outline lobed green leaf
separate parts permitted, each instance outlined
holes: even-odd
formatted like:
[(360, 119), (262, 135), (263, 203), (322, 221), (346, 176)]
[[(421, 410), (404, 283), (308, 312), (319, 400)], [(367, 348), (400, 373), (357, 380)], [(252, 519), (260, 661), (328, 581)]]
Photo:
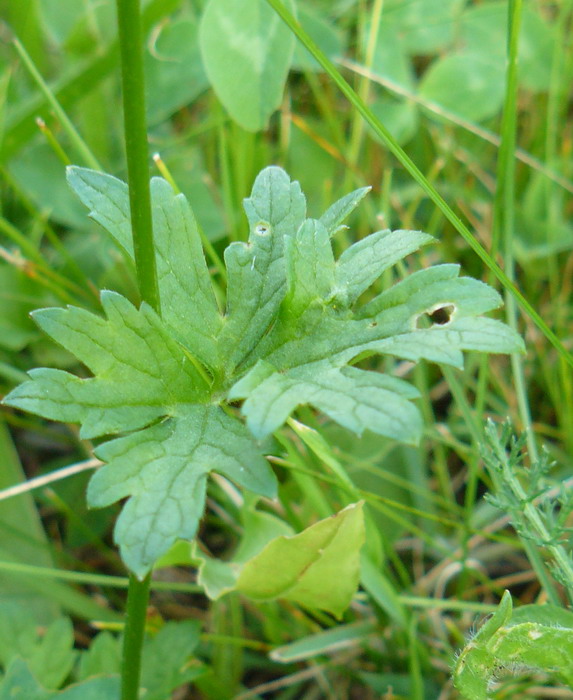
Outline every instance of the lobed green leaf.
[(367, 429), (380, 434), (416, 444), (422, 428), (419, 412), (409, 400), (418, 396), (417, 390), (407, 383), (393, 377), (350, 367), (334, 368), (324, 361), (305, 365), (283, 372), (276, 372), (271, 365), (260, 363), (244, 380), (233, 387), (231, 398), (248, 397), (242, 408), (251, 432), (259, 439), (264, 438), (282, 425), (298, 405), (311, 404), (345, 427), (360, 435)]
[[(208, 367), (213, 367), (217, 353), (216, 337), (220, 330), (223, 322), (218, 309), (202, 247), (196, 221), (188, 202), (183, 194), (175, 194), (171, 185), (161, 178), (154, 177), (151, 181), (151, 193), (154, 239), (158, 280), (163, 320), (175, 333), (177, 338)], [(112, 176), (83, 168), (68, 167), (68, 181), (82, 202), (91, 209), (90, 216), (104, 227), (133, 260), (134, 254), (131, 239), (131, 218), (127, 185)]]
[(96, 508), (109, 505), (122, 498), (130, 497), (117, 520), (115, 537), (121, 549), (122, 558), (134, 573), (143, 578), (158, 558), (165, 553), (178, 538), (193, 539), (204, 510), (206, 479), (209, 472), (216, 471), (238, 484), (268, 497), (275, 497), (276, 482), (273, 472), (254, 444), (250, 435), (243, 424), (216, 406), (179, 406), (176, 416), (136, 433), (106, 443), (96, 449), (96, 455), (107, 464), (92, 477), (88, 487), (88, 504)]
[(253, 350), (275, 318), (284, 297), (286, 282), (284, 255), (285, 239), (295, 234), (304, 219), (306, 211), (306, 201), (298, 183), (292, 181), (281, 168), (269, 167), (262, 171), (255, 181), (251, 197), (245, 200), (244, 207), (249, 222), (250, 232), (248, 243), (234, 242), (225, 250), (225, 260), (228, 272), (227, 309), (224, 326), (219, 338), (220, 364), (228, 376)]
[[(339, 200), (319, 219), (306, 219), (306, 202), (299, 185), (277, 166), (260, 172), (244, 205), (251, 231), (247, 243), (232, 243), (225, 252), (228, 277), (226, 310), (223, 316), (218, 309), (194, 216), (187, 201), (160, 178), (151, 179), (151, 194), (162, 317), (144, 303), (138, 309), (117, 293), (102, 291), (103, 317), (75, 307), (39, 310), (33, 317), (43, 330), (80, 360), (93, 375), (83, 378), (55, 369), (33, 369), (29, 380), (7, 395), (4, 403), (55, 420), (80, 423), (82, 438), (120, 436), (103, 443), (95, 452), (106, 464), (92, 477), (87, 496), (91, 506), (104, 506), (127, 497), (114, 534), (126, 564), (141, 578), (177, 539), (193, 539), (204, 508), (207, 475), (213, 470), (260, 495), (275, 496), (276, 480), (255, 442), (279, 428), (299, 405), (310, 404), (359, 436), (366, 430), (415, 445), (422, 432), (422, 419), (413, 402), (418, 392), (400, 379), (346, 365), (374, 352), (416, 361), (423, 359), (462, 367), (464, 350), (515, 352), (524, 348), (519, 336), (500, 322), (480, 316), (502, 304), (500, 296), (489, 285), (459, 275), (458, 265), (438, 265), (412, 274), (361, 305), (360, 300), (386, 269), (433, 239), (418, 231), (379, 231), (355, 243), (336, 260), (330, 239), (368, 190), (364, 187)], [(79, 168), (68, 169), (68, 180), (95, 220), (106, 228), (128, 255), (132, 255), (127, 185), (110, 176)], [(303, 604), (320, 606), (317, 578), (311, 590), (293, 583), (289, 595)], [(223, 403), (242, 399), (247, 428)], [(312, 571), (330, 575), (334, 555)], [(341, 598), (328, 609), (340, 614)], [(314, 575), (309, 572), (300, 575), (308, 583)]]
[(100, 297), (107, 319), (76, 307), (45, 309), (34, 313), (35, 320), (46, 333), (72, 353), (94, 373), (95, 377), (82, 379), (61, 370), (39, 369), (30, 372), (31, 379), (13, 390), (4, 400), (6, 404), (56, 420), (82, 423), (81, 437), (90, 438), (143, 427), (159, 417), (172, 414), (178, 403), (191, 401), (204, 402), (209, 399), (209, 388), (204, 378), (152, 309), (144, 304), (138, 310), (119, 294), (104, 291)]

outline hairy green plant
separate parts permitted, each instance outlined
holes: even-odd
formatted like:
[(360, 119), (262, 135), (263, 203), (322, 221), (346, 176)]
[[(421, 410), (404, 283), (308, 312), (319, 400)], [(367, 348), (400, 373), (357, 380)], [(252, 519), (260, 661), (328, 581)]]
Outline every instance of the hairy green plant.
[[(467, 644), (458, 658), (454, 670), (454, 682), (464, 696), (472, 700), (481, 700), (487, 698), (490, 684), (498, 678), (501, 671), (544, 671), (573, 688), (573, 614), (567, 609), (551, 604), (526, 605), (514, 611), (510, 594), (506, 591), (496, 612)], [(491, 420), (486, 427), (486, 444), (483, 451), (484, 461), (493, 482), (494, 493), (485, 497), (510, 517), (511, 523), (524, 544), (531, 544), (549, 558), (554, 578), (565, 587), (571, 600), (573, 593), (573, 563), (571, 555), (569, 521), (573, 507), (573, 501), (569, 490), (562, 481), (554, 488), (549, 479), (550, 461), (546, 452), (528, 467), (524, 466), (524, 445), (527, 435), (516, 438), (509, 423), (505, 423), (500, 431)]]
[(513, 612), (510, 593), (506, 591), (497, 611), (482, 627), (459, 655), (454, 668), (454, 683), (464, 697), (470, 700), (486, 700), (493, 682), (499, 678), (502, 672), (519, 670), (537, 672), (542, 671), (573, 687), (573, 613), (551, 605), (528, 605)]
[(521, 539), (525, 542), (531, 542), (540, 550), (547, 554), (551, 562), (551, 569), (555, 579), (565, 587), (571, 600), (573, 600), (573, 559), (569, 542), (571, 530), (568, 524), (573, 508), (573, 497), (567, 483), (561, 482), (552, 485), (549, 473), (552, 463), (546, 451), (526, 469), (524, 465), (524, 446), (527, 436), (515, 437), (509, 422), (504, 425), (500, 435), (493, 421), (489, 421), (486, 430), (487, 443), (484, 452), (484, 460), (494, 485), (494, 493), (486, 495), (488, 499), (501, 510), (510, 515), (512, 524)]
[[(76, 307), (45, 309), (32, 314), (40, 327), (84, 363), (94, 376), (85, 379), (57, 369), (37, 369), (4, 399), (6, 404), (53, 419), (81, 423), (81, 436), (88, 439), (123, 434), (98, 446), (95, 453), (107, 464), (93, 476), (88, 489), (88, 503), (96, 508), (129, 497), (116, 525), (115, 537), (127, 566), (141, 578), (178, 538), (193, 539), (203, 511), (207, 473), (215, 470), (243, 487), (270, 498), (276, 494), (276, 480), (257, 442), (280, 427), (298, 405), (311, 404), (358, 435), (366, 429), (406, 442), (417, 443), (423, 423), (413, 402), (418, 392), (404, 380), (348, 365), (366, 354), (379, 353), (462, 366), (462, 350), (509, 352), (522, 349), (522, 340), (501, 322), (479, 316), (501, 305), (500, 297), (489, 285), (459, 275), (458, 265), (439, 265), (415, 273), (363, 304), (360, 297), (387, 268), (432, 239), (427, 234), (413, 231), (379, 231), (354, 244), (335, 261), (330, 240), (367, 191), (358, 189), (335, 204), (319, 219), (307, 219), (305, 197), (282, 169), (273, 166), (261, 172), (245, 205), (250, 231), (248, 243), (232, 243), (225, 252), (228, 280), (226, 313), (218, 308), (191, 208), (183, 195), (176, 195), (166, 181), (154, 177), (151, 185), (161, 317), (145, 302), (138, 308), (116, 292), (101, 292), (104, 318)], [(129, 256), (132, 252), (127, 186), (112, 176), (71, 167), (68, 180), (78, 195)], [(230, 404), (241, 399), (246, 427)], [(444, 317), (428, 324), (440, 309)]]

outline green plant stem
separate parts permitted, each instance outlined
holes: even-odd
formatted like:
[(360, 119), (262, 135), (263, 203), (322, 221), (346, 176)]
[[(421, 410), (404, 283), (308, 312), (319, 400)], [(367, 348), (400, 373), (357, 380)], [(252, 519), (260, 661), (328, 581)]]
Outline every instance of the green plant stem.
[(152, 225), (147, 134), (146, 124), (143, 55), (143, 35), (140, 12), (139, 0), (117, 0), (117, 7), (121, 63), (124, 116), (125, 138), (131, 218), (136, 269), (140, 294), (142, 299), (160, 313), (160, 308)]
[[(160, 313), (160, 302), (157, 277), (152, 221), (145, 102), (145, 93), (143, 59), (143, 36), (139, 0), (117, 0), (118, 29), (121, 61), (125, 138), (132, 231), (138, 284), (142, 300)], [(130, 573), (122, 659), (121, 700), (137, 700), (139, 693), (141, 655), (145, 628), (146, 610), (149, 597), (150, 573), (141, 581), (134, 575)]]
[(319, 48), (280, 0), (266, 0), (322, 67), (349, 101), (361, 114), (376, 134), (399, 161), (405, 169), (422, 188), (472, 249), (497, 278), (502, 285), (513, 297), (567, 363), (573, 367), (573, 355), (569, 352), (561, 341), (503, 270), (477, 240), (458, 216), (400, 146), (396, 140), (378, 119), (369, 107), (356, 93), (328, 58)]
[(123, 643), (122, 666), (121, 676), (122, 680), (121, 700), (137, 700), (139, 693), (139, 685), (141, 665), (141, 650), (145, 631), (146, 613), (149, 596), (149, 588), (151, 575), (149, 574), (140, 582), (134, 574), (130, 574)]
[[(86, 585), (99, 586), (105, 588), (114, 588), (125, 589), (129, 588), (129, 578), (78, 571), (73, 571), (0, 560), (0, 572), (21, 574), (30, 578), (51, 579), (71, 582), (77, 585)], [(187, 593), (189, 594), (201, 592), (202, 588), (196, 584), (190, 583), (153, 581), (150, 586), (151, 590)]]

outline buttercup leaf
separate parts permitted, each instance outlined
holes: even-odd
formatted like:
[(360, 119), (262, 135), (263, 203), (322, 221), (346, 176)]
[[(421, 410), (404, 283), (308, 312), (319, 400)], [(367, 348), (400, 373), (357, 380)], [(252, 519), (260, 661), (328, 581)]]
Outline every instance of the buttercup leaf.
[(359, 435), (366, 429), (407, 442), (416, 442), (422, 428), (419, 412), (409, 400), (418, 396), (417, 390), (407, 383), (396, 378), (351, 367), (333, 368), (325, 361), (300, 366), (282, 373), (272, 370), (271, 365), (257, 364), (258, 376), (263, 379), (256, 387), (253, 382), (255, 372), (251, 373), (247, 381), (240, 382), (234, 387), (232, 396), (237, 399), (245, 393), (249, 397), (243, 406), (243, 412), (247, 418), (247, 424), (255, 436), (261, 439), (280, 427), (297, 406), (310, 403), (335, 420)]
[(114, 292), (102, 292), (101, 300), (107, 319), (75, 307), (47, 309), (35, 313), (35, 319), (42, 329), (84, 363), (94, 374), (94, 378), (80, 379), (66, 372), (48, 369), (35, 370), (30, 373), (32, 380), (17, 387), (5, 400), (9, 404), (53, 419), (82, 423), (82, 436), (88, 438), (140, 428), (165, 415), (169, 415), (175, 405), (185, 401), (205, 402), (209, 399), (208, 384), (150, 307), (143, 305), (138, 310), (124, 298)]
[(285, 172), (279, 168), (271, 167), (264, 170), (256, 179), (251, 196), (244, 203), (250, 230), (248, 243), (236, 242), (231, 244), (224, 253), (228, 273), (227, 310), (225, 324), (219, 339), (219, 350), (221, 357), (221, 364), (227, 375), (251, 352), (262, 337), (275, 317), (284, 296), (286, 281), (284, 254), (285, 239), (295, 234), (304, 219), (306, 212), (306, 201), (298, 183), (293, 183)]
[(178, 537), (192, 539), (204, 507), (206, 476), (211, 471), (218, 471), (241, 485), (267, 496), (274, 496), (275, 480), (269, 466), (259, 452), (246, 428), (238, 421), (210, 402), (210, 388), (205, 378), (155, 313), (145, 304), (138, 310), (117, 293), (103, 292), (102, 301), (107, 320), (78, 308), (44, 310), (36, 314), (36, 319), (43, 329), (80, 359), (95, 375), (84, 380), (59, 370), (42, 369), (31, 372), (31, 380), (16, 388), (4, 401), (10, 405), (29, 410), (49, 418), (82, 423), (82, 435), (89, 437), (131, 431), (135, 432), (102, 445), (95, 453), (108, 463), (91, 480), (88, 491), (88, 503), (93, 506), (108, 505), (124, 497), (130, 497), (117, 523), (115, 535), (125, 562), (138, 575), (142, 577)]
[[(216, 357), (216, 336), (221, 329), (222, 319), (218, 309), (202, 248), (195, 218), (187, 200), (181, 193), (177, 195), (165, 180), (156, 177), (151, 180), (151, 198), (157, 271), (163, 321), (176, 333), (178, 339), (183, 343), (207, 366), (212, 366)], [(130, 258), (134, 257), (131, 235), (131, 219), (127, 185), (112, 176), (83, 168), (68, 167), (68, 181), (82, 202), (91, 209), (90, 216), (104, 227), (127, 253)]]
[(203, 511), (207, 473), (217, 471), (239, 484), (266, 496), (273, 497), (276, 489), (274, 477), (267, 463), (257, 450), (248, 432), (241, 423), (214, 406), (188, 406), (179, 410), (176, 416), (138, 432), (107, 443), (95, 451), (96, 455), (108, 463), (91, 479), (88, 490), (88, 503), (93, 506), (104, 506), (131, 495), (117, 522), (116, 537), (121, 546), (124, 561), (137, 574), (144, 575), (161, 555), (165, 553), (177, 538), (193, 539)]
[[(277, 166), (260, 172), (244, 205), (249, 225), (249, 241), (232, 243), (225, 252), (228, 280), (225, 314), (220, 313), (210, 279), (195, 220), (187, 200), (161, 178), (152, 178), (151, 190), (161, 315), (145, 304), (137, 308), (116, 292), (101, 293), (103, 317), (75, 307), (40, 310), (33, 315), (39, 326), (80, 360), (93, 375), (83, 378), (55, 369), (33, 369), (28, 380), (5, 397), (6, 404), (52, 419), (80, 423), (83, 438), (105, 438), (95, 452), (106, 464), (93, 476), (88, 489), (88, 503), (99, 507), (127, 498), (114, 532), (125, 562), (141, 578), (177, 539), (193, 539), (204, 508), (207, 475), (213, 471), (260, 495), (274, 497), (277, 481), (256, 442), (279, 428), (299, 405), (309, 404), (360, 436), (366, 429), (414, 445), (422, 433), (422, 420), (414, 402), (418, 392), (401, 379), (348, 365), (364, 355), (385, 354), (416, 361), (422, 359), (462, 366), (462, 351), (513, 352), (523, 349), (522, 340), (504, 324), (480, 315), (501, 306), (501, 298), (489, 285), (459, 275), (458, 265), (440, 265), (416, 272), (362, 304), (363, 296), (386, 269), (433, 239), (419, 231), (379, 231), (352, 245), (336, 261), (330, 239), (367, 191), (365, 187), (341, 199), (319, 219), (306, 219), (306, 201), (299, 185)], [(132, 253), (127, 185), (110, 176), (79, 168), (68, 169), (68, 180), (93, 217), (108, 230), (129, 257)], [(312, 606), (319, 603), (301, 589), (294, 598)], [(230, 402), (243, 400), (244, 426)], [(338, 614), (343, 609), (340, 601), (330, 607)]]

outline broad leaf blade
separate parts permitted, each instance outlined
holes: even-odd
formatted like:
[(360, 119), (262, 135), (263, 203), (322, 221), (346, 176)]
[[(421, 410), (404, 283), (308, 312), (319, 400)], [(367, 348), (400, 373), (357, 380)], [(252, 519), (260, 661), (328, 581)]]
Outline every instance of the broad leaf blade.
[[(247, 377), (233, 388), (232, 396), (236, 398), (248, 392), (248, 397), (242, 409), (250, 429), (257, 438), (262, 439), (281, 426), (296, 407), (305, 404), (311, 404), (340, 424), (361, 436), (365, 429), (415, 445), (419, 439), (422, 428), (421, 418), (416, 408), (409, 400), (418, 396), (418, 392), (410, 385), (398, 379), (385, 375), (349, 367), (340, 369), (334, 368), (324, 362), (307, 365), (282, 373), (276, 371), (263, 379), (255, 389), (253, 375)], [(256, 369), (261, 378), (265, 368), (258, 365)]]
[(95, 507), (105, 506), (125, 497), (130, 497), (116, 524), (115, 538), (120, 546), (122, 557), (131, 570), (143, 578), (157, 559), (179, 538), (190, 539), (194, 537), (204, 506), (206, 479), (210, 471), (217, 471), (240, 485), (266, 496), (274, 497), (276, 487), (274, 475), (242, 424), (215, 406), (195, 406), (179, 407), (177, 416), (136, 433), (104, 444), (95, 453), (107, 464), (94, 475), (88, 487), (88, 503)]
[(522, 352), (524, 348), (523, 341), (517, 333), (501, 322), (493, 319), (480, 317), (461, 319), (443, 327), (436, 326), (432, 328), (399, 335), (371, 344), (366, 349), (385, 354), (389, 354), (413, 361), (425, 360), (459, 367), (463, 366), (463, 350), (471, 350), (492, 353), (503, 353)]
[(162, 318), (175, 332), (180, 340), (207, 366), (213, 366), (217, 351), (216, 337), (222, 327), (222, 319), (219, 313), (201, 243), (196, 221), (187, 199), (181, 194), (175, 194), (170, 184), (160, 178), (153, 178), (151, 182), (152, 207), (158, 281), (161, 300)]
[(386, 290), (355, 314), (348, 308), (386, 268), (431, 239), (428, 235), (420, 232), (379, 232), (364, 239), (347, 250), (335, 265), (327, 231), (321, 223), (308, 220), (285, 243), (288, 289), (275, 324), (258, 348), (259, 362), (229, 390), (229, 399), (246, 398), (242, 410), (253, 433), (260, 439), (280, 427), (296, 407), (306, 403), (312, 405), (359, 435), (366, 429), (412, 444), (418, 441), (423, 427), (418, 412), (407, 400), (414, 397), (401, 389), (403, 383), (388, 377), (343, 366), (363, 353), (392, 354), (414, 360), (425, 359), (461, 366), (463, 362), (462, 351), (470, 349), (491, 352), (512, 352), (521, 350), (523, 345), (516, 333), (499, 322), (475, 317), (500, 306), (501, 298), (493, 288), (472, 278), (458, 277), (459, 265), (444, 265), (419, 271)]
[[(294, 36), (264, 0), (210, 0), (204, 9), (201, 21), (199, 39), (206, 73), (217, 95), (233, 119), (248, 131), (257, 131), (265, 128), (272, 113), (279, 107), (295, 44)], [(291, 12), (295, 11), (291, 0), (283, 0)]]
[(46, 309), (35, 313), (35, 319), (44, 331), (80, 359), (97, 376), (86, 379), (80, 379), (66, 372), (48, 369), (33, 370), (30, 374), (31, 380), (14, 389), (4, 400), (7, 404), (53, 419), (82, 423), (82, 436), (93, 437), (142, 427), (152, 420), (170, 413), (169, 406), (188, 401), (207, 401), (209, 386), (177, 343), (171, 338), (154, 312), (144, 304), (139, 311), (124, 298), (114, 292), (103, 292), (101, 298), (107, 320), (77, 307)]
[(502, 299), (495, 289), (484, 283), (469, 277), (457, 277), (459, 266), (453, 265), (441, 265), (422, 270), (411, 275), (382, 293), (365, 306), (362, 315), (383, 319), (385, 311), (387, 317), (395, 316), (396, 309), (415, 326), (417, 317), (425, 313), (429, 313), (438, 306), (453, 305), (452, 317), (475, 316), (499, 308), (502, 304)]
[[(430, 315), (440, 309), (448, 310), (449, 323), (472, 317), (498, 307), (502, 303), (499, 295), (492, 287), (471, 278), (457, 278), (458, 267), (448, 265), (421, 271), (412, 275), (377, 297), (360, 312), (358, 318), (325, 306), (319, 318), (316, 313), (304, 315), (295, 320), (285, 312), (265, 340), (263, 358), (280, 372), (314, 362), (327, 361), (336, 366), (342, 366), (364, 351), (377, 352), (377, 344), (402, 334), (423, 333), (431, 323)], [(522, 344), (517, 335), (509, 330), (499, 350), (507, 353), (508, 341), (512, 339), (512, 351), (522, 350)], [(446, 328), (446, 324), (434, 323), (434, 327)], [(440, 336), (446, 342), (446, 336)], [(442, 278), (447, 274), (449, 279)]]
[(256, 600), (268, 600), (276, 598), (285, 598), (299, 603), (307, 607), (325, 610), (339, 617), (349, 605), (358, 584), (359, 575), (360, 549), (365, 539), (362, 503), (349, 506), (339, 513), (308, 528), (298, 535), (278, 538), (267, 545), (261, 553), (245, 564), (237, 581), (237, 589)]
[[(161, 178), (151, 179), (151, 198), (158, 281), (164, 321), (174, 330), (180, 340), (207, 366), (211, 366), (216, 356), (216, 336), (220, 330), (222, 323), (210, 279), (195, 218), (188, 202), (183, 194), (175, 194), (170, 184)], [(104, 227), (133, 259), (130, 209), (127, 185), (116, 178), (106, 174), (79, 167), (69, 167), (68, 172), (68, 181), (80, 199), (90, 210), (90, 216)]]
[(245, 200), (244, 206), (249, 221), (250, 233), (248, 243), (233, 243), (224, 251), (228, 274), (227, 303), (227, 318), (219, 340), (222, 366), (228, 375), (252, 351), (276, 316), (285, 293), (286, 279), (284, 256), (284, 239), (295, 234), (305, 217), (306, 201), (297, 182), (291, 182), (287, 174), (280, 168), (270, 167), (262, 171), (255, 181), (251, 197)]

